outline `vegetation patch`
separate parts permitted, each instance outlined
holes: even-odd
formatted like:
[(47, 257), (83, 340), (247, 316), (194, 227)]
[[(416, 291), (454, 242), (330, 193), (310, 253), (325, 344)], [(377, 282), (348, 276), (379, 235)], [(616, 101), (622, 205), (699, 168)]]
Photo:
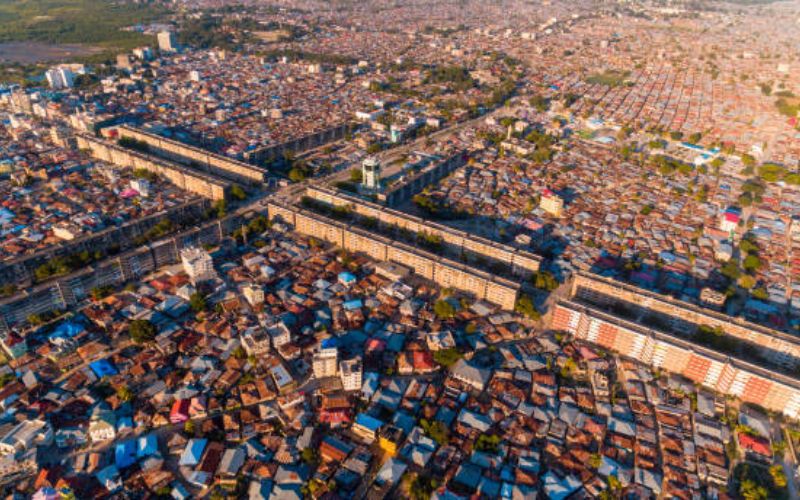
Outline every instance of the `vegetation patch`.
[(597, 73), (590, 76), (586, 79), (587, 83), (596, 84), (612, 87), (617, 87), (625, 84), (627, 79), (630, 75), (630, 71), (608, 70), (601, 73)]

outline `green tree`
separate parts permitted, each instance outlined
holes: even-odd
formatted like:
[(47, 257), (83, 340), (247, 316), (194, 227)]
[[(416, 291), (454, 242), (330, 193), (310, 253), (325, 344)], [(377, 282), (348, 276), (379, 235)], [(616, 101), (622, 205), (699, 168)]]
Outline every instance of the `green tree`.
[(549, 271), (540, 271), (535, 272), (532, 278), (533, 285), (537, 288), (542, 290), (551, 291), (555, 290), (559, 285), (558, 281), (555, 278)]
[(450, 319), (454, 317), (456, 313), (456, 309), (450, 301), (446, 300), (438, 300), (434, 305), (434, 312), (439, 319)]
[(117, 389), (116, 393), (120, 400), (124, 402), (131, 402), (134, 398), (134, 392), (126, 385), (122, 385)]
[(753, 271), (759, 269), (762, 265), (761, 261), (758, 256), (751, 254), (744, 258), (743, 265), (744, 268), (749, 271)]
[(769, 468), (769, 472), (772, 479), (773, 483), (776, 487), (781, 489), (787, 487), (787, 479), (783, 469), (782, 465), (776, 464)]
[(224, 218), (227, 213), (227, 203), (224, 199), (220, 199), (214, 203), (213, 208), (216, 212), (218, 218)]
[(237, 200), (242, 201), (247, 198), (247, 194), (241, 186), (234, 184), (230, 190), (230, 195)]
[(302, 449), (301, 458), (303, 462), (310, 466), (315, 466), (319, 461), (319, 457), (316, 449), (309, 447)]
[(734, 281), (738, 279), (741, 274), (738, 263), (735, 259), (731, 259), (723, 265), (719, 272), (724, 276)]
[(190, 297), (189, 304), (192, 310), (196, 313), (206, 310), (207, 306), (206, 298), (203, 293), (198, 292), (194, 292)]
[(306, 172), (299, 168), (295, 167), (289, 171), (288, 176), (291, 181), (297, 183), (302, 181), (306, 179)]
[(438, 481), (423, 474), (415, 474), (409, 488), (410, 495), (413, 500), (428, 500), (435, 489), (438, 485)]
[(449, 348), (436, 351), (433, 353), (433, 357), (436, 362), (441, 365), (448, 368), (456, 363), (462, 356), (460, 352), (453, 348)]
[(424, 419), (420, 419), (420, 426), (426, 434), (429, 437), (441, 445), (446, 445), (449, 440), (449, 431), (443, 422), (437, 420), (431, 421)]
[(361, 183), (363, 179), (363, 175), (361, 169), (355, 168), (354, 168), (350, 170), (349, 175), (350, 181), (354, 183)]
[(747, 289), (751, 289), (755, 286), (756, 282), (755, 278), (750, 275), (742, 275), (739, 279), (738, 283), (741, 288)]
[(499, 450), (499, 445), (501, 441), (501, 436), (494, 434), (490, 434), (482, 433), (478, 438), (475, 443), (474, 449), (485, 452), (490, 453), (497, 453)]
[(130, 322), (128, 329), (130, 337), (135, 343), (140, 344), (150, 342), (154, 340), (157, 332), (155, 325), (150, 320), (137, 319)]
[(764, 486), (759, 485), (754, 481), (750, 479), (745, 479), (740, 482), (739, 491), (740, 496), (745, 500), (767, 500), (769, 492)]
[(541, 317), (541, 313), (537, 310), (532, 300), (529, 296), (523, 294), (519, 296), (515, 305), (515, 311), (529, 318), (530, 319), (537, 320)]

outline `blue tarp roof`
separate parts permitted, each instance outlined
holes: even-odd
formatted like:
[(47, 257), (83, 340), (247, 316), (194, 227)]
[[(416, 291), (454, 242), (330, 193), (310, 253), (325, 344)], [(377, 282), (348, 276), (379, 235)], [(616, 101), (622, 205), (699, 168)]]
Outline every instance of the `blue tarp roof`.
[(323, 349), (328, 348), (333, 348), (337, 347), (338, 341), (337, 343), (337, 338), (333, 337), (328, 338), (324, 339), (321, 342), (321, 346)]
[(137, 443), (137, 456), (140, 458), (149, 456), (154, 455), (158, 453), (158, 442), (157, 438), (155, 434), (147, 434), (138, 438)]
[(354, 274), (345, 271), (338, 274), (338, 280), (341, 282), (348, 283), (355, 282), (357, 278)]
[(203, 452), (207, 443), (207, 439), (199, 438), (197, 439), (193, 439), (188, 443), (180, 459), (179, 465), (186, 466), (197, 465), (202, 457)]
[(118, 443), (115, 447), (115, 465), (120, 469), (126, 468), (132, 465), (136, 462), (136, 454), (137, 448), (134, 440), (127, 440)]
[(93, 372), (100, 378), (107, 376), (112, 376), (117, 374), (118, 372), (114, 366), (109, 360), (105, 359), (101, 359), (93, 362), (89, 365)]
[(377, 432), (383, 424), (380, 420), (363, 413), (361, 413), (356, 416), (355, 423), (368, 429)]
[(81, 324), (77, 322), (71, 321), (64, 321), (56, 327), (52, 333), (50, 334), (49, 338), (72, 338), (76, 336), (85, 330), (85, 327)]
[(353, 310), (360, 309), (363, 305), (361, 299), (352, 299), (354, 300), (350, 300), (343, 303), (343, 307), (347, 310)]

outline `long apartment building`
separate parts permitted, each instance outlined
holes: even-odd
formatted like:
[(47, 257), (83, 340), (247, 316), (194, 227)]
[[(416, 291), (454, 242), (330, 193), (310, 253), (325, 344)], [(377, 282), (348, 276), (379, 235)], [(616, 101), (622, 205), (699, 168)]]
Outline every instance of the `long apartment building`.
[(231, 181), (249, 185), (255, 185), (263, 183), (266, 177), (267, 171), (263, 168), (240, 161), (152, 133), (126, 125), (114, 127), (119, 138), (127, 138), (146, 143), (152, 153), (185, 165), (197, 165), (202, 168), (208, 173)]
[(507, 310), (513, 309), (519, 292), (519, 284), (478, 270), (420, 249), (308, 211), (272, 201), (268, 206), (268, 213), (270, 220), (278, 219), (292, 225), (297, 232), (322, 240), (352, 252), (363, 253), (378, 261), (391, 261), (405, 266), (413, 270), (416, 274), (440, 285), (468, 292), (478, 299), (486, 300)]
[(577, 338), (600, 346), (650, 366), (681, 375), (696, 383), (724, 394), (737, 397), (746, 402), (756, 404), (795, 419), (800, 418), (800, 381), (733, 357), (729, 357), (676, 336), (649, 328), (608, 313), (596, 307), (571, 301), (561, 301), (553, 308), (551, 327), (556, 330), (568, 332)]
[(178, 187), (213, 200), (224, 199), (230, 187), (230, 183), (207, 174), (164, 159), (159, 158), (122, 147), (110, 141), (87, 134), (76, 133), (76, 141), (79, 148), (89, 150), (94, 157), (121, 167), (129, 167), (135, 169), (143, 169), (165, 178)]
[(612, 312), (617, 316), (664, 331), (676, 333), (690, 340), (701, 325), (721, 329), (726, 334), (744, 343), (769, 363), (791, 370), (800, 366), (800, 338), (792, 335), (667, 296), (594, 274), (581, 272), (576, 274), (572, 283), (571, 295), (576, 302), (585, 303)]
[(434, 161), (420, 170), (393, 184), (377, 195), (377, 199), (388, 206), (395, 206), (407, 200), (417, 193), (421, 191), (427, 186), (433, 184), (454, 171), (458, 168), (466, 164), (468, 157), (465, 151), (460, 151), (448, 157)]
[(247, 151), (243, 155), (246, 161), (256, 164), (262, 164), (283, 158), (285, 153), (290, 152), (296, 153), (301, 153), (344, 138), (349, 133), (355, 128), (355, 124), (348, 122), (279, 143), (270, 145)]
[(487, 239), (418, 217), (330, 189), (316, 186), (309, 186), (306, 191), (307, 197), (335, 206), (349, 206), (360, 216), (372, 218), (387, 226), (396, 226), (414, 233), (425, 232), (439, 237), (452, 249), (463, 254), (500, 263), (509, 266), (513, 275), (525, 278), (529, 277), (540, 268), (542, 258), (530, 252)]

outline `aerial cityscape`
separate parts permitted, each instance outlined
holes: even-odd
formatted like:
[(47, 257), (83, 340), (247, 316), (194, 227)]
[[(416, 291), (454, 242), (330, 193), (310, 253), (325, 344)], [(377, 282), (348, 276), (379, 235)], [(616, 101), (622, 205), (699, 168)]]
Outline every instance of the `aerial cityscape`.
[(3, 498), (24, 499), (534, 499), (798, 499), (800, 489), (800, 0), (19, 0), (0, 3), (0, 488)]

